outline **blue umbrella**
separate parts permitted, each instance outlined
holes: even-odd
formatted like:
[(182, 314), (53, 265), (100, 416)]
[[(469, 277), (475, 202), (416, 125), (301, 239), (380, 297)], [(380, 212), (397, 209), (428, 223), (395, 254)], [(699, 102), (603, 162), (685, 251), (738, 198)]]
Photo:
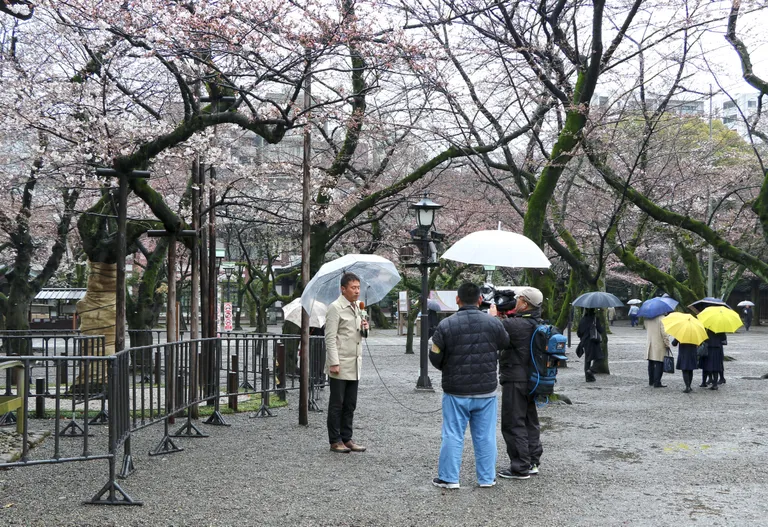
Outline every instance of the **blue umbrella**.
[(597, 308), (620, 307), (624, 305), (619, 298), (612, 294), (598, 291), (599, 292), (590, 292), (580, 295), (572, 304), (577, 307), (588, 308)]
[(673, 310), (678, 306), (679, 302), (667, 294), (665, 294), (660, 297), (656, 297), (667, 303)]
[(656, 297), (645, 301), (640, 308), (637, 315), (644, 318), (655, 318), (662, 315), (665, 315), (673, 311), (678, 302), (669, 297)]

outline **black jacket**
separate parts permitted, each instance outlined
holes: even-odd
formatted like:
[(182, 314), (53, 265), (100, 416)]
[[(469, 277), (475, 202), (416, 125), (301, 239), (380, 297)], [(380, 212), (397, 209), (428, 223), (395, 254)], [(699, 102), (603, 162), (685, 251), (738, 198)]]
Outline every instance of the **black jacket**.
[(601, 360), (604, 358), (600, 342), (595, 342), (590, 339), (590, 330), (592, 325), (595, 324), (600, 335), (604, 338), (605, 334), (605, 330), (599, 317), (587, 315), (584, 315), (580, 320), (577, 331), (577, 335), (580, 340), (580, 344), (585, 353), (585, 360)]
[(442, 371), (442, 386), (444, 393), (457, 396), (481, 395), (494, 392), (497, 387), (497, 372), (498, 350), (507, 346), (509, 339), (500, 321), (481, 311), (475, 306), (462, 306), (456, 314), (447, 318), (440, 322), (433, 336), (433, 347), (429, 354), (430, 361), (435, 368)]
[(537, 326), (541, 321), (541, 308), (536, 308), (530, 311), (515, 315), (502, 321), (503, 326), (509, 336), (509, 346), (502, 350), (500, 354), (500, 382), (504, 384), (510, 382), (527, 382), (529, 377), (529, 370), (531, 358), (531, 339)]

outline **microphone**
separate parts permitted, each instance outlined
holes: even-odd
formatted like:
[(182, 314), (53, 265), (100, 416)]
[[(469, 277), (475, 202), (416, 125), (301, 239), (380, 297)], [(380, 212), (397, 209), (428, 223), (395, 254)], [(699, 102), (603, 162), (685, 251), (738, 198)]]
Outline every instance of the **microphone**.
[[(368, 321), (368, 314), (366, 310), (365, 309), (365, 303), (361, 301), (359, 303), (359, 307), (361, 311), (361, 317), (362, 321)], [(363, 338), (367, 338), (368, 334), (368, 329), (365, 329), (361, 327), (361, 331)]]

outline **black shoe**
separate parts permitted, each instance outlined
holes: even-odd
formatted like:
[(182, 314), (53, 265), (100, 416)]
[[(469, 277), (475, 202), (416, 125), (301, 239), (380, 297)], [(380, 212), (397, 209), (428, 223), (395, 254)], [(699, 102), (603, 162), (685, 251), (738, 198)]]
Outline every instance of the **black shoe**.
[(450, 483), (440, 479), (436, 477), (432, 480), (432, 484), (437, 487), (448, 489), (459, 489), (461, 484), (457, 483)]
[(718, 387), (717, 383), (713, 383), (711, 387), (708, 389), (713, 390), (718, 390)]
[(719, 384), (726, 384), (726, 381), (724, 377), (721, 377), (718, 383)]
[(702, 382), (699, 386), (699, 387), (706, 388), (708, 385), (708, 383), (704, 382)]
[(652, 386), (655, 388), (664, 388), (668, 386), (663, 384), (659, 383), (656, 383)]
[(530, 473), (521, 473), (513, 472), (509, 469), (505, 469), (498, 472), (498, 476), (505, 479), (513, 479), (522, 480), (530, 478)]
[(683, 391), (683, 393), (691, 393), (693, 391), (691, 387), (690, 386), (686, 386), (686, 387)]

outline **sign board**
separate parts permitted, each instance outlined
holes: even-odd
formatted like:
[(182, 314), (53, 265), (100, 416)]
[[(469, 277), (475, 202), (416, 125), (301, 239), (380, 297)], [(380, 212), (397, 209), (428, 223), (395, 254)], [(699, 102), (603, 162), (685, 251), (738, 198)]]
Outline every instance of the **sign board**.
[(224, 305), (224, 331), (232, 331), (233, 327), (233, 311), (231, 302), (225, 302)]
[(409, 311), (408, 300), (408, 291), (401, 291), (398, 295), (398, 311), (401, 313), (406, 313)]

